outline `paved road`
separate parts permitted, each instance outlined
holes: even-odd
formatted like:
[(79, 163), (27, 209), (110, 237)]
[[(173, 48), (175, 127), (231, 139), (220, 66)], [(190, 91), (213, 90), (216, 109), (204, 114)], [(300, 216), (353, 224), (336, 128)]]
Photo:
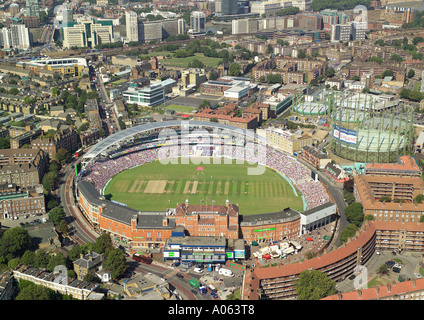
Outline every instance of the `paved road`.
[(77, 243), (82, 244), (89, 242), (94, 242), (97, 236), (93, 231), (91, 231), (87, 224), (79, 214), (78, 208), (74, 205), (72, 200), (73, 198), (71, 186), (74, 173), (74, 164), (72, 163), (67, 165), (62, 169), (60, 173), (62, 176), (59, 183), (59, 187), (57, 191), (58, 198), (59, 202), (63, 207), (67, 216), (67, 220), (69, 227), (72, 227), (74, 231), (71, 236)]
[[(344, 213), (344, 209), (346, 208), (346, 204), (344, 200), (343, 193), (341, 187), (337, 186), (333, 181), (324, 174), (326, 173), (319, 172), (319, 179), (328, 190), (331, 195), (336, 203), (338, 210), (339, 218), (338, 225), (336, 229), (336, 233), (334, 238), (332, 242), (329, 246), (329, 250), (335, 249), (342, 244), (339, 238), (341, 232), (349, 223)], [(313, 167), (308, 163), (299, 158), (298, 157), (299, 162), (300, 162), (310, 169), (316, 171), (316, 168)]]

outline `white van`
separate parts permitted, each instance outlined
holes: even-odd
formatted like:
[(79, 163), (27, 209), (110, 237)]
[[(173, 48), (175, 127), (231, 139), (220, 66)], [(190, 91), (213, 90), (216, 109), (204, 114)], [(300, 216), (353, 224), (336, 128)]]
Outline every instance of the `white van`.
[(230, 277), (234, 277), (234, 275), (232, 271), (227, 269), (222, 268), (219, 270), (219, 274), (222, 275)]
[(209, 288), (211, 292), (215, 292), (218, 290), (211, 284), (209, 284), (208, 287)]
[(203, 273), (203, 269), (195, 267), (193, 271), (197, 273)]

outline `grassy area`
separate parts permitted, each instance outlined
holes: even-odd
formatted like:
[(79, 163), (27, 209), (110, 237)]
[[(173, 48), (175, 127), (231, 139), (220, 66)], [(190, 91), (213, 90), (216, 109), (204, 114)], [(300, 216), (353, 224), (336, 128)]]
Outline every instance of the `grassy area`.
[(197, 109), (193, 107), (188, 106), (174, 105), (169, 105), (164, 108), (164, 109), (169, 110), (173, 110), (180, 113), (191, 113), (196, 111)]
[(387, 284), (392, 282), (392, 280), (384, 278), (377, 276), (375, 276), (372, 280), (368, 282), (367, 286), (370, 288)]
[[(273, 170), (266, 168), (263, 175), (247, 175), (247, 168), (252, 166), (246, 163), (240, 164), (234, 163), (217, 165), (212, 164), (212, 159), (202, 158), (203, 159), (210, 160), (211, 164), (196, 164), (192, 161), (188, 164), (172, 164), (164, 165), (157, 161), (121, 172), (112, 179), (106, 187), (105, 194), (108, 199), (124, 203), (133, 208), (145, 211), (165, 210), (187, 200), (192, 204), (205, 204), (212, 205), (212, 199), (216, 205), (224, 205), (227, 199), (232, 203), (239, 205), (240, 214), (254, 214), (280, 211), (287, 207), (297, 210), (303, 210), (303, 203), (300, 195), (296, 196), (288, 182)], [(197, 170), (198, 167), (204, 167), (204, 171)]]
[(193, 56), (192, 56), (184, 58), (175, 58), (167, 59), (162, 61), (162, 64), (167, 65), (181, 67), (188, 67), (189, 63), (191, 63), (194, 59), (198, 59), (200, 61), (206, 66), (214, 67), (218, 67), (219, 63), (221, 60), (221, 58), (207, 57), (200, 53), (197, 53)]
[(161, 51), (159, 52), (152, 52), (147, 54), (143, 54), (142, 56), (143, 60), (147, 60), (148, 59), (152, 56), (167, 56), (172, 57), (173, 53), (168, 51)]

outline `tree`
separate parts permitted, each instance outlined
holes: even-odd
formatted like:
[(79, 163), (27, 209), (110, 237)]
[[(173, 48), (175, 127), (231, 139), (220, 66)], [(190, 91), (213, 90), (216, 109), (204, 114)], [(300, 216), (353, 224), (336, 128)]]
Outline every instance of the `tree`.
[(76, 260), (81, 257), (79, 256), (84, 253), (83, 247), (79, 245), (74, 245), (68, 252), (68, 258), (72, 261)]
[(31, 238), (27, 230), (20, 227), (14, 227), (6, 230), (0, 240), (0, 256), (4, 257), (7, 261), (14, 258), (22, 256), (26, 251), (30, 249), (31, 245)]
[(320, 271), (316, 270), (305, 270), (300, 273), (299, 278), (296, 282), (295, 286), (297, 295), (299, 300), (319, 300), (335, 293), (336, 284), (332, 279), (328, 278), (326, 274)]
[(364, 219), (370, 221), (374, 220), (374, 216), (371, 214), (369, 214), (365, 216)]
[(50, 212), (48, 214), (49, 218), (53, 223), (57, 227), (60, 223), (66, 216), (64, 209), (61, 207), (57, 207), (50, 210)]
[(49, 173), (45, 174), (42, 180), (42, 183), (45, 190), (49, 192), (50, 191), (51, 191), (55, 181), (57, 177), (57, 173), (55, 172), (47, 172)]
[(364, 218), (363, 207), (361, 203), (357, 202), (354, 202), (345, 208), (344, 212), (346, 216), (350, 223), (354, 224), (359, 227), (360, 227)]
[(407, 78), (413, 78), (415, 75), (415, 71), (412, 69), (411, 68), (408, 72), (407, 76), (409, 77)]
[(382, 78), (389, 76), (393, 76), (394, 74), (393, 70), (387, 69), (389, 70), (385, 70), (382, 74)]
[(126, 271), (127, 267), (126, 263), (125, 256), (122, 250), (118, 248), (115, 248), (110, 251), (106, 258), (105, 263), (106, 268), (110, 270), (111, 271), (111, 275), (113, 279), (117, 279)]
[(219, 76), (217, 72), (215, 71), (211, 71), (209, 76), (209, 80), (217, 80)]
[(398, 54), (394, 53), (390, 56), (389, 61), (399, 62), (397, 63), (399, 63), (403, 61), (403, 58)]
[(241, 68), (239, 64), (235, 62), (234, 62), (230, 65), (229, 70), (229, 75), (232, 76), (237, 76), (235, 77), (242, 75)]
[(60, 148), (57, 152), (54, 158), (55, 158), (55, 160), (62, 164), (66, 162), (70, 157), (70, 156), (69, 152), (65, 149), (64, 148)]
[(211, 107), (210, 102), (209, 100), (203, 100), (200, 104), (198, 108), (200, 109), (209, 108)]
[(353, 193), (345, 191), (343, 192), (344, 198), (345, 200), (348, 205), (352, 204), (355, 200)]
[(35, 258), (35, 252), (30, 250), (26, 250), (22, 256), (20, 260), (21, 264), (29, 266), (31, 266), (34, 264)]
[(422, 204), (420, 203), (422, 203), (424, 199), (424, 195), (423, 194), (419, 194), (414, 198), (414, 202)]
[(62, 219), (59, 224), (59, 229), (62, 234), (67, 235), (68, 233), (68, 225), (64, 219)]
[(46, 269), (51, 272), (55, 269), (56, 266), (64, 266), (67, 268), (69, 268), (70, 264), (68, 260), (63, 254), (62, 252), (58, 252), (57, 254), (51, 257), (50, 258), (48, 263)]
[(377, 270), (377, 274), (382, 275), (387, 275), (389, 272), (388, 266), (384, 263), (385, 264), (380, 265), (378, 269)]
[(53, 296), (53, 291), (49, 288), (37, 285), (33, 284), (29, 285), (20, 290), (19, 294), (17, 295), (16, 300), (51, 300)]
[(325, 71), (325, 76), (330, 77), (330, 78), (334, 76), (335, 75), (335, 71), (334, 68), (331, 67), (329, 68)]
[(103, 234), (97, 238), (93, 246), (93, 251), (94, 251), (99, 254), (104, 254), (106, 257), (110, 251), (114, 249), (113, 248), (112, 240), (109, 234), (105, 233)]
[(188, 65), (188, 67), (195, 68), (203, 68), (205, 66), (203, 62), (202, 62), (198, 59), (193, 59)]
[(9, 137), (0, 138), (0, 149), (9, 149), (10, 147), (10, 137), (8, 136)]
[(345, 228), (340, 234), (340, 241), (344, 243), (345, 242), (347, 242), (348, 238), (349, 238), (353, 237), (358, 229), (358, 227), (357, 226), (353, 224), (350, 224), (345, 227)]
[(297, 58), (303, 59), (307, 57), (306, 56), (305, 50), (302, 50), (302, 49), (298, 51)]
[(49, 262), (50, 258), (49, 254), (44, 250), (37, 250), (34, 257), (33, 267), (42, 268), (46, 268)]

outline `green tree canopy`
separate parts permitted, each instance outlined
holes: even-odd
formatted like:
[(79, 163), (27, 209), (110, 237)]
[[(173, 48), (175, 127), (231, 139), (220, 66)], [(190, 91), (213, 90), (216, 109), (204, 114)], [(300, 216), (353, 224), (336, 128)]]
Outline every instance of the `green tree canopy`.
[(60, 223), (66, 216), (64, 209), (61, 207), (57, 207), (50, 210), (50, 212), (48, 214), (49, 218), (53, 223), (57, 227)]
[(229, 68), (229, 75), (232, 76), (241, 76), (242, 74), (241, 68), (239, 64), (235, 62), (232, 62)]
[(107, 233), (105, 233), (103, 234), (97, 238), (93, 246), (93, 251), (94, 251), (99, 254), (104, 254), (106, 257), (110, 251), (114, 249), (113, 248), (112, 240), (109, 234)]
[(354, 224), (350, 224), (345, 227), (345, 228), (340, 234), (340, 241), (344, 243), (345, 242), (347, 242), (348, 238), (349, 238), (353, 237), (358, 229), (358, 227)]
[(297, 295), (299, 300), (319, 300), (327, 296), (334, 294), (335, 292), (336, 283), (332, 279), (328, 278), (326, 274), (320, 271), (316, 270), (305, 270), (300, 273), (299, 278), (295, 285)]
[(345, 208), (344, 212), (346, 216), (350, 223), (352, 223), (359, 227), (360, 227), (362, 223), (364, 218), (363, 207), (361, 203), (357, 202), (354, 202)]
[(111, 271), (111, 275), (113, 279), (117, 279), (125, 272), (127, 268), (125, 256), (122, 250), (120, 249), (114, 249), (109, 252), (105, 261), (105, 266)]
[(22, 256), (25, 252), (31, 248), (31, 238), (27, 230), (20, 227), (15, 227), (9, 229), (5, 231), (0, 240), (0, 256), (4, 257), (7, 261), (14, 258)]

